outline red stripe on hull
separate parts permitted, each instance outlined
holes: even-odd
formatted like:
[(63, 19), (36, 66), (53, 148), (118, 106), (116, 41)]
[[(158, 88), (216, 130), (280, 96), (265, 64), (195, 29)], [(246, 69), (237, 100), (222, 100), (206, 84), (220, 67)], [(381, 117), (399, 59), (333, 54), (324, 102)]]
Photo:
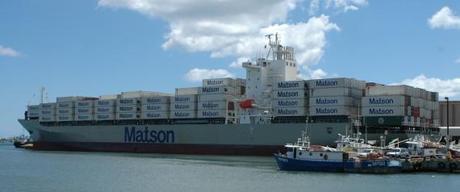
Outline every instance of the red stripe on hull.
[(35, 142), (32, 149), (39, 150), (62, 151), (83, 151), (106, 152), (122, 152), (145, 153), (183, 154), (225, 155), (238, 155), (261, 156), (269, 156), (275, 153), (283, 150), (283, 146), (263, 145), (220, 145), (188, 144), (153, 144), (131, 143), (94, 143), (72, 142), (61, 142), (57, 143), (53, 142)]

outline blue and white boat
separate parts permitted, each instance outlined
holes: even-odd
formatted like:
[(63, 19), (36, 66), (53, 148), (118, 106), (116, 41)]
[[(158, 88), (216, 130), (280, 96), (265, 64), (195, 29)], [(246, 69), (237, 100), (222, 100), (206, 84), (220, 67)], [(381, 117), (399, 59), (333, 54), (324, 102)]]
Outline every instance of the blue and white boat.
[(306, 132), (303, 132), (302, 135), (295, 144), (285, 144), (286, 151), (287, 150), (285, 154), (281, 153), (275, 154), (275, 158), (279, 167), (281, 170), (296, 171), (314, 171), (337, 172), (343, 172), (346, 168), (351, 169), (354, 163), (347, 161), (348, 157), (348, 154), (330, 147), (315, 145), (310, 145), (310, 139)]

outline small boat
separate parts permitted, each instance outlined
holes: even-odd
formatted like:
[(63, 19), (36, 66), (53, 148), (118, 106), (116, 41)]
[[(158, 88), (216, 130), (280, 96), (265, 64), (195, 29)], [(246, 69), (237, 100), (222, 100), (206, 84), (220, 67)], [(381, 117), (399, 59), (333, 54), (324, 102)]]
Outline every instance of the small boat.
[[(309, 136), (307, 135), (307, 131), (304, 131), (301, 138), (294, 144), (285, 144), (286, 153), (280, 153), (274, 154), (277, 164), (280, 170), (293, 171), (311, 171), (334, 172), (370, 173), (398, 173), (402, 171), (402, 166), (400, 161), (391, 159), (383, 156), (379, 153), (370, 151), (363, 156), (362, 153), (358, 152), (355, 150), (349, 150), (349, 146), (340, 149), (347, 149), (347, 151), (325, 146), (315, 145), (311, 145)], [(355, 142), (351, 142), (352, 145)]]

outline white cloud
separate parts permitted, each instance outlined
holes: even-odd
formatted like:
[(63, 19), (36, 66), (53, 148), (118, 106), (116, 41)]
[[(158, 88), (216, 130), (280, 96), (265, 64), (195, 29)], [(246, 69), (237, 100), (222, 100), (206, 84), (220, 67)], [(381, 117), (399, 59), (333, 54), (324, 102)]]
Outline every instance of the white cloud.
[(298, 74), (298, 78), (303, 79), (320, 79), (328, 77), (329, 75), (328, 73), (321, 69), (312, 69), (308, 67), (303, 67), (305, 73), (300, 73)]
[(431, 28), (436, 29), (434, 28), (453, 29), (460, 29), (460, 17), (455, 15), (454, 12), (448, 7), (446, 6), (442, 8), (429, 19), (428, 18), (428, 23)]
[(244, 62), (251, 61), (249, 58), (245, 57), (239, 57), (239, 58), (232, 62), (229, 66), (229, 67), (236, 68), (240, 68), (242, 67), (242, 63)]
[(460, 98), (460, 76), (459, 78), (447, 79), (442, 79), (430, 77), (426, 77), (426, 76), (422, 74), (412, 79), (406, 79), (399, 83), (397, 84), (404, 84), (408, 85), (425, 89), (431, 91), (439, 92), (441, 98), (446, 96), (449, 97)]
[(3, 47), (5, 46), (0, 45), (0, 56), (13, 57), (21, 56), (20, 55), (20, 53), (13, 49), (8, 47)]
[(194, 68), (187, 72), (186, 76), (185, 74), (186, 79), (193, 82), (197, 82), (203, 80), (203, 79), (220, 78), (229, 77), (233, 77), (235, 76), (228, 71), (224, 69), (204, 69)]
[(317, 12), (322, 8), (326, 10), (328, 9), (332, 9), (344, 12), (353, 11), (359, 10), (359, 8), (367, 5), (368, 4), (368, 0), (311, 0), (309, 5), (310, 9), (309, 10), (310, 14), (313, 14)]

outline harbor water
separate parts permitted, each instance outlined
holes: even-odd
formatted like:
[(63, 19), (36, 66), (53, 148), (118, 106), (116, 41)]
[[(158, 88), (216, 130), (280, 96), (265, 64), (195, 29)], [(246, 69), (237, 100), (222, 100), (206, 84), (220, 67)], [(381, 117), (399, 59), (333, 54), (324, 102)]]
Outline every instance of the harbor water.
[(279, 171), (272, 157), (210, 156), (173, 155), (153, 154), (117, 153), (33, 151), (14, 148), (13, 144), (0, 144), (0, 191), (13, 191), (17, 192), (28, 191), (65, 191), (69, 192), (86, 191), (191, 191), (249, 191), (253, 192), (280, 191), (351, 191), (355, 192), (370, 191), (457, 191), (460, 187), (460, 174), (423, 173), (411, 174), (379, 175), (332, 173), (300, 172), (291, 172)]

